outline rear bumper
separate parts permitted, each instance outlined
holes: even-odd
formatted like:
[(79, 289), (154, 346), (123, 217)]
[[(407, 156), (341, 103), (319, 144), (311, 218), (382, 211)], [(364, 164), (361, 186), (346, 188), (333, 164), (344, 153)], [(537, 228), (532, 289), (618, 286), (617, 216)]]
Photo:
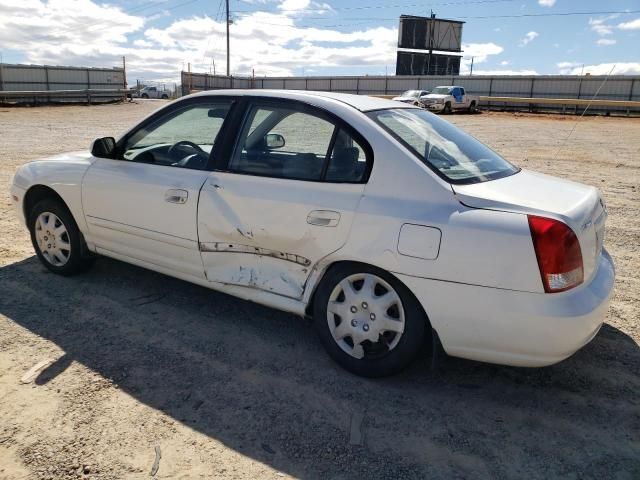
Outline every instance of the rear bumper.
[(530, 293), (483, 287), (397, 275), (414, 293), (423, 306), (440, 338), (444, 349), (449, 355), (481, 361), (508, 365), (534, 367), (554, 364), (570, 356), (593, 339), (598, 332), (605, 318), (614, 285), (615, 271), (611, 257), (604, 249), (596, 273), (588, 283), (566, 292), (555, 294)]

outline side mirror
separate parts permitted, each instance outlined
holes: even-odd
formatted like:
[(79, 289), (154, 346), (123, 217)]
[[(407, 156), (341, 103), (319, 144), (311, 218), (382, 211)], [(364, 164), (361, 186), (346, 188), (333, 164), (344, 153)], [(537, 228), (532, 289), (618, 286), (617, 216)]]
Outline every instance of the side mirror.
[(94, 157), (103, 158), (112, 158), (114, 151), (115, 153), (116, 142), (113, 137), (105, 137), (94, 140), (91, 146), (91, 153)]
[(267, 149), (276, 149), (281, 148), (285, 146), (285, 139), (281, 134), (270, 133), (264, 136), (264, 144)]

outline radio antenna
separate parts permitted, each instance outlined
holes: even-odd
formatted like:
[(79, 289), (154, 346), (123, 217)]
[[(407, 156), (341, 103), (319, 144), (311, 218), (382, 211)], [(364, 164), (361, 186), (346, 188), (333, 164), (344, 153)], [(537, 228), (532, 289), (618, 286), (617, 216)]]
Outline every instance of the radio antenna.
[(600, 91), (607, 81), (613, 72), (617, 65), (615, 63), (598, 88), (582, 113), (576, 121), (573, 126), (573, 127), (565, 139), (561, 142), (552, 158), (557, 158), (559, 154), (566, 145), (568, 141), (576, 129), (577, 126), (593, 102), (597, 97)]

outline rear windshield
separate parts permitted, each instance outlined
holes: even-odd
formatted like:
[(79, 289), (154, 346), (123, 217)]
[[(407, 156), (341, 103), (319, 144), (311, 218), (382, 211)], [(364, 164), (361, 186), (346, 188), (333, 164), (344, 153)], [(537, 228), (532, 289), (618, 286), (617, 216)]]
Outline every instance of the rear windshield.
[(449, 94), (449, 92), (453, 89), (450, 87), (436, 87), (430, 92), (433, 94)]
[(451, 183), (462, 184), (477, 183), (504, 177), (517, 173), (519, 169), (505, 160), (485, 145), (448, 122), (429, 112), (418, 109), (386, 109), (368, 112), (367, 115), (379, 124), (418, 156), (430, 168)]

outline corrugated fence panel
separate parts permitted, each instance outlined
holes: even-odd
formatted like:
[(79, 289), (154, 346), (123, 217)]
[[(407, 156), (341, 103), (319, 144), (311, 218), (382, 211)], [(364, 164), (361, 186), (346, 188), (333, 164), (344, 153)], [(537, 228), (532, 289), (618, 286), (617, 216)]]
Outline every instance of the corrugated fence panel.
[(330, 91), (330, 79), (319, 78), (317, 79), (313, 78), (309, 78), (307, 82), (307, 90)]
[[(14, 65), (0, 64), (0, 90), (13, 91), (42, 91), (104, 89), (120, 89), (124, 87), (123, 83), (124, 73), (123, 68), (91, 68), (33, 65)], [(118, 100), (122, 98), (121, 92), (110, 96), (100, 96), (100, 101)], [(85, 101), (82, 96), (74, 95), (68, 101)], [(61, 101), (66, 99), (59, 97), (44, 98), (48, 101)], [(16, 98), (16, 101), (30, 101), (28, 96), (23, 99)]]
[(267, 89), (283, 89), (284, 87), (284, 79), (263, 79), (262, 82), (263, 83), (262, 88)]
[(573, 79), (551, 78), (542, 78), (534, 81), (534, 85), (532, 95), (534, 97), (568, 98), (575, 98), (578, 96), (579, 88), (579, 82), (577, 82)]
[(506, 78), (494, 78), (492, 86), (492, 95), (507, 96), (513, 96), (528, 97), (531, 92), (532, 78), (522, 78), (508, 77)]
[(357, 78), (343, 77), (337, 77), (332, 79), (332, 83), (331, 88), (332, 91), (350, 93), (358, 93), (358, 82), (359, 82)]
[(57, 89), (63, 89), (57, 85), (59, 84), (72, 85), (77, 85), (71, 88), (79, 89), (84, 88), (88, 88), (89, 82), (89, 75), (87, 70), (78, 70), (74, 69), (70, 70), (58, 68), (47, 68), (49, 83)]
[(581, 92), (581, 96), (585, 98), (591, 98), (599, 89), (598, 98), (617, 100), (627, 100), (631, 86), (631, 80), (608, 80), (603, 86), (603, 81), (599, 79), (585, 79), (583, 82)]
[(387, 79), (383, 77), (382, 78), (378, 77), (366, 77), (360, 78), (359, 85), (359, 92), (365, 94), (383, 92), (387, 89)]
[(5, 89), (10, 91), (31, 90), (46, 90), (46, 78), (44, 70), (32, 68), (23, 68), (20, 66), (2, 65), (2, 77), (3, 85), (0, 89)]
[[(504, 97), (590, 99), (601, 86), (597, 98), (604, 100), (640, 100), (640, 76), (558, 76), (380, 76), (302, 77), (276, 77), (254, 78), (249, 77), (231, 78), (206, 75), (206, 85), (196, 79), (204, 78), (206, 74), (192, 74), (193, 89), (216, 88), (231, 88), (305, 89), (310, 90), (343, 92), (376, 95), (396, 95), (411, 89), (431, 90), (436, 86), (459, 85), (465, 88), (469, 93), (483, 96)], [(558, 109), (558, 106), (527, 103), (517, 104), (507, 103), (504, 108), (524, 108), (530, 110)], [(589, 108), (602, 111), (629, 110), (625, 107), (600, 107)], [(188, 73), (183, 72), (183, 85), (189, 90)], [(584, 107), (569, 106), (569, 109), (580, 113)], [(491, 102), (492, 107), (503, 108), (502, 102)]]
[(300, 79), (295, 78), (291, 79), (285, 79), (285, 88), (288, 89), (301, 90), (305, 90), (306, 88), (306, 83), (305, 79)]

